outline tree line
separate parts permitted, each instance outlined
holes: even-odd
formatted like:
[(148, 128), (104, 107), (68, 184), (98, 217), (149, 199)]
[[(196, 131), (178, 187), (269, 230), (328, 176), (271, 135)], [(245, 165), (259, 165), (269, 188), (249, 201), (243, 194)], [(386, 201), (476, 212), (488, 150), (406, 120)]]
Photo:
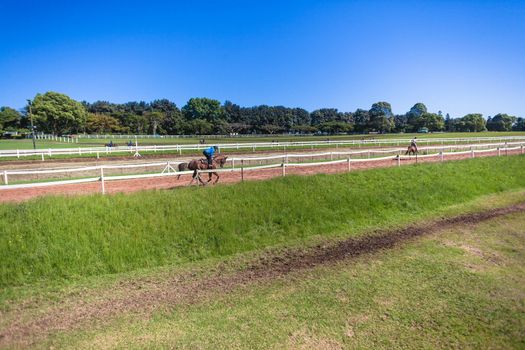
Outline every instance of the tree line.
[(366, 133), (370, 132), (387, 133), (416, 132), (424, 130), (429, 132), (448, 131), (464, 132), (525, 130), (525, 119), (501, 113), (486, 119), (480, 114), (474, 113), (458, 118), (451, 118), (448, 113), (444, 117), (441, 111), (435, 113), (429, 112), (423, 103), (417, 103), (405, 114), (394, 114), (389, 102), (378, 102), (373, 104), (369, 110), (359, 109), (353, 112), (342, 112), (334, 108), (322, 108), (310, 112), (302, 108), (294, 108), (262, 105), (250, 107), (242, 107), (229, 101), (223, 102), (208, 98), (192, 98), (181, 108), (167, 99), (161, 99), (150, 102), (130, 102), (119, 104), (105, 101), (87, 102), (78, 102), (63, 94), (55, 92), (48, 92), (44, 94), (37, 94), (32, 102), (19, 111), (9, 107), (0, 107), (0, 130), (9, 131), (25, 131), (29, 129), (29, 109), (31, 111), (37, 132), (51, 133), (58, 135), (86, 133), (111, 134), (156, 134), (160, 135), (193, 134), (197, 135), (237, 133), (241, 134), (260, 133), (266, 134), (287, 133)]

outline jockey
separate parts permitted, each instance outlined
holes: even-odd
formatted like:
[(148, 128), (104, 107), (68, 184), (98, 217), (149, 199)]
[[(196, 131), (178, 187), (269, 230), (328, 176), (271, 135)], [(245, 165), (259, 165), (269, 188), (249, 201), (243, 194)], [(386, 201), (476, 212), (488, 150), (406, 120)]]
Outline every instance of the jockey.
[(411, 140), (411, 146), (415, 147), (415, 148), (417, 152), (417, 136), (415, 137)]
[(208, 163), (208, 168), (212, 168), (213, 161), (213, 157), (216, 151), (218, 151), (218, 147), (217, 146), (213, 146), (213, 147), (206, 148), (203, 152), (203, 154), (206, 158)]

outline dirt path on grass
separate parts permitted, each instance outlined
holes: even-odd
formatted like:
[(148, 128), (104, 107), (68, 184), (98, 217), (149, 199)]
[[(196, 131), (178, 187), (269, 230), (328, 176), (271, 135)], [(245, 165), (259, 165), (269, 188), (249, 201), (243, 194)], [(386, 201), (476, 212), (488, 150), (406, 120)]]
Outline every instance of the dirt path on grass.
[(95, 325), (99, 327), (120, 315), (130, 314), (136, 317), (147, 318), (157, 311), (168, 310), (174, 306), (200, 302), (212, 297), (257, 283), (265, 283), (286, 275), (323, 265), (328, 265), (343, 262), (347, 263), (360, 256), (375, 253), (401, 245), (415, 238), (455, 227), (476, 224), (502, 216), (525, 211), (525, 201), (515, 205), (452, 217), (444, 218), (428, 223), (410, 226), (401, 229), (378, 231), (361, 238), (353, 238), (302, 249), (297, 248), (267, 253), (261, 257), (250, 262), (242, 268), (229, 266), (222, 264), (206, 270), (202, 269), (183, 273), (165, 273), (159, 276), (122, 281), (103, 290), (92, 290), (77, 292), (62, 297), (58, 300), (42, 302), (34, 301), (23, 303), (0, 315), (4, 320), (0, 325), (0, 346), (28, 346), (39, 340), (55, 333), (73, 331), (84, 326)]
[[(14, 189), (6, 189), (0, 190), (0, 202), (18, 202), (45, 195), (80, 195), (101, 192), (101, 182), (96, 182), (87, 183), (60, 185), (56, 185), (41, 187)], [(123, 180), (105, 181), (105, 193), (134, 192), (144, 190), (152, 190), (169, 189), (186, 186), (191, 182), (191, 175), (182, 175), (179, 180), (176, 176)], [(320, 166), (286, 167), (286, 175), (310, 175), (322, 173), (329, 174), (347, 172), (348, 168), (346, 163)], [(244, 172), (244, 181), (261, 180), (282, 176), (282, 168), (272, 168), (270, 169), (261, 169)], [(383, 160), (351, 163), (351, 171), (383, 167), (397, 166), (397, 162), (393, 156), (391, 160)], [(220, 183), (233, 183), (242, 181), (241, 172), (225, 172), (220, 174)], [(401, 161), (401, 166), (410, 164), (432, 162), (439, 162), (441, 158), (437, 156), (426, 158), (413, 158)], [(460, 154), (456, 155), (446, 155), (445, 161), (459, 160), (471, 158), (470, 154)], [(476, 157), (497, 156), (499, 152), (476, 153)], [(509, 155), (520, 154), (522, 150), (514, 150), (505, 153)]]

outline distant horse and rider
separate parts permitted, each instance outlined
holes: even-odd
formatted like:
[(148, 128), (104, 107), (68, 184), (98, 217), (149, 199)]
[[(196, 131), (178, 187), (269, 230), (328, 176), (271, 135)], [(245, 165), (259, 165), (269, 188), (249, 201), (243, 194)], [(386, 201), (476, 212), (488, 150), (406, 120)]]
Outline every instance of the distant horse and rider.
[[(205, 185), (209, 183), (216, 184), (219, 180), (220, 176), (219, 176), (218, 172), (209, 172), (208, 175), (209, 177), (207, 182), (202, 181), (199, 170), (208, 170), (220, 168), (223, 168), (227, 160), (227, 156), (215, 155), (218, 150), (218, 146), (214, 146), (206, 149), (202, 152), (206, 159), (200, 159), (192, 160), (188, 163), (180, 163), (178, 166), (178, 172), (189, 170), (193, 170), (194, 171), (190, 185), (197, 180), (201, 185)], [(214, 175), (216, 178), (214, 182), (211, 181)], [(178, 179), (179, 179), (181, 175), (178, 175)]]
[(410, 154), (416, 155), (418, 154), (417, 141), (417, 137), (414, 137), (411, 141), (411, 143), (406, 152), (405, 155), (412, 155)]

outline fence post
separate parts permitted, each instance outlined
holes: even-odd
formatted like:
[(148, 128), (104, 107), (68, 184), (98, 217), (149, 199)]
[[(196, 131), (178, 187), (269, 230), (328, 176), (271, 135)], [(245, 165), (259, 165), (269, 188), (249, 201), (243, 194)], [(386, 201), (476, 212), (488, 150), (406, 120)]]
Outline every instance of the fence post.
[(244, 180), (244, 161), (245, 160), (241, 159), (241, 182), (245, 181)]
[(4, 170), (3, 174), (4, 182), (5, 185), (8, 185), (8, 179), (7, 170)]
[(475, 151), (471, 150), (471, 158), (474, 158), (475, 157), (474, 152)]
[(96, 152), (97, 156), (97, 159), (99, 159), (99, 151)]
[[(17, 157), (19, 160), (20, 156), (19, 151), (17, 148)], [(522, 147), (523, 147), (523, 146), (522, 145)]]
[(500, 147), (497, 148), (498, 154), (498, 156), (502, 156), (501, 155)]
[(397, 164), (399, 168), (400, 165), (400, 155), (397, 155)]
[(521, 152), (521, 154), (524, 154), (524, 146), (522, 145), (520, 146)]
[(44, 161), (44, 154), (42, 151), (41, 156), (41, 160)]
[(101, 166), (100, 169), (101, 174), (100, 178), (101, 182), (101, 188), (102, 194), (105, 194), (105, 182), (104, 177), (103, 166)]
[(351, 164), (350, 155), (347, 159), (347, 163), (348, 167), (347, 168), (349, 172), (351, 169)]
[(330, 152), (330, 160), (333, 160), (333, 152)]
[(284, 161), (282, 164), (282, 175), (283, 177), (286, 176), (286, 164)]
[(442, 163), (444, 159), (443, 151), (441, 151), (440, 154), (440, 159)]

